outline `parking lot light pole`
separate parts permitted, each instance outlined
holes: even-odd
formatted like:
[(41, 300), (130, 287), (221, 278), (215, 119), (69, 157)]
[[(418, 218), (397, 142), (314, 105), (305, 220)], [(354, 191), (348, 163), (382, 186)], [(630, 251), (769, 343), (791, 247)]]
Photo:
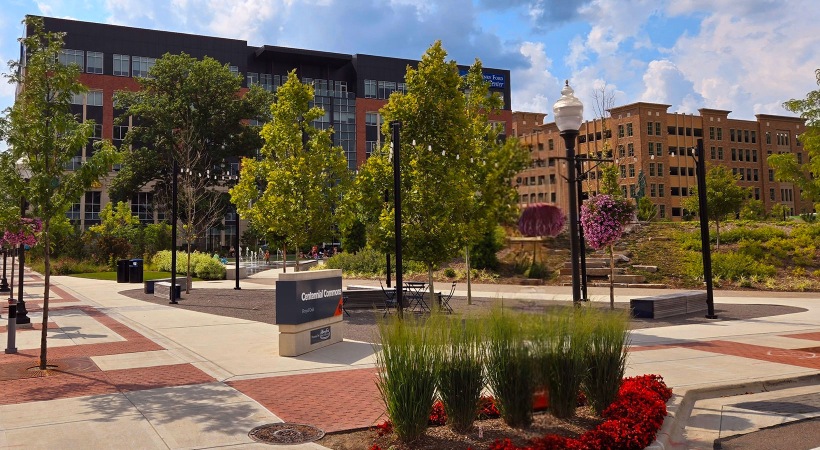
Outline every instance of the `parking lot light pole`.
[(569, 207), (568, 214), (569, 218), (571, 255), (572, 285), (572, 296), (573, 304), (578, 305), (581, 300), (581, 292), (580, 283), (582, 274), (580, 268), (580, 246), (577, 185), (577, 163), (575, 155), (575, 147), (581, 124), (583, 120), (583, 103), (574, 96), (574, 91), (567, 82), (561, 91), (562, 95), (553, 107), (556, 124), (565, 142), (566, 150), (566, 158), (568, 162), (568, 187)]

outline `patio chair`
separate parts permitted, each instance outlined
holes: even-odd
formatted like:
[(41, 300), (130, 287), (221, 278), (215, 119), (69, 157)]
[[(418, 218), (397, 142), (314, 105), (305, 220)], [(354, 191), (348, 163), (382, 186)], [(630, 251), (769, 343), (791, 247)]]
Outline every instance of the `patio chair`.
[(447, 294), (442, 294), (440, 298), (440, 308), (448, 312), (448, 313), (452, 313), (453, 311), (452, 307), (449, 304), (449, 302), (453, 296), (454, 292), (456, 288), (456, 283), (454, 282), (449, 293)]
[(380, 286), (385, 296), (385, 310), (383, 316), (384, 318), (389, 311), (390, 307), (397, 308), (396, 295), (396, 291), (394, 290), (390, 291), (386, 289), (379, 279)]

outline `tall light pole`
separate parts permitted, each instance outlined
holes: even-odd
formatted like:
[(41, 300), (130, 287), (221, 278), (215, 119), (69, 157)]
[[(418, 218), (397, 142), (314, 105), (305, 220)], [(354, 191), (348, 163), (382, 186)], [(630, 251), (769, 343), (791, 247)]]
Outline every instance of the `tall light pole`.
[(7, 258), (7, 251), (4, 247), (3, 252), (3, 268), (2, 279), (0, 279), (0, 292), (9, 292), (10, 290), (6, 275), (7, 270), (6, 266)]
[(702, 139), (698, 139), (697, 144), (695, 157), (698, 192), (698, 200), (702, 247), (702, 257), (707, 299), (707, 313), (706, 318), (713, 319), (718, 319), (714, 311), (714, 302), (712, 278), (712, 271), (711, 254), (708, 219), (707, 198), (705, 158)]
[(575, 156), (575, 147), (581, 124), (583, 120), (583, 103), (574, 96), (574, 91), (567, 82), (561, 91), (562, 95), (553, 107), (556, 124), (565, 142), (566, 150), (566, 158), (568, 162), (568, 187), (569, 207), (568, 211), (570, 230), (572, 281), (572, 295), (573, 303), (577, 305), (581, 300), (581, 293), (580, 246), (577, 183), (578, 163)]
[(171, 262), (171, 275), (170, 300), (170, 304), (178, 304), (176, 293), (176, 272), (177, 260), (176, 256), (177, 248), (177, 214), (178, 176), (179, 168), (176, 158), (174, 157), (172, 166), (173, 170), (172, 181), (172, 221), (171, 225), (172, 229)]
[(404, 303), (403, 305), (402, 256), (401, 210), (400, 160), (400, 134), (402, 126), (401, 121), (391, 121), (393, 153), (392, 151), (394, 183), (394, 198), (395, 246), (396, 294), (395, 298), (398, 306), (399, 317), (403, 317)]

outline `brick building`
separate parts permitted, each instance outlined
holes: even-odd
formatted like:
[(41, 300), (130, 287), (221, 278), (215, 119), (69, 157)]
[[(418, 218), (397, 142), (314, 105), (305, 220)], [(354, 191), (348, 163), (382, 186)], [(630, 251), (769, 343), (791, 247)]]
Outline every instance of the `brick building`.
[[(773, 153), (794, 153), (800, 162), (808, 157), (797, 136), (804, 131), (805, 123), (801, 118), (758, 114), (755, 120), (741, 120), (729, 118), (730, 111), (701, 108), (698, 115), (667, 112), (670, 105), (640, 102), (612, 108), (608, 121), (592, 120), (582, 124), (576, 150), (578, 154), (598, 158), (606, 155), (613, 159), (620, 172), (619, 182), (627, 198), (635, 198), (640, 190), (657, 206), (658, 217), (679, 220), (689, 213), (682, 208), (682, 202), (697, 185), (694, 159), (686, 153), (702, 138), (706, 155), (707, 171), (710, 164), (722, 164), (740, 176), (739, 185), (750, 188), (752, 197), (763, 201), (767, 212), (776, 204), (783, 204), (794, 214), (813, 211), (812, 203), (801, 199), (799, 189), (791, 183), (777, 182), (765, 159)], [(544, 123), (545, 114), (513, 112), (513, 131), (532, 155), (530, 167), (519, 174), (517, 181), (521, 205), (539, 202), (554, 203), (566, 211), (568, 207), (565, 161), (556, 157), (566, 156), (565, 145), (554, 122)], [(591, 196), (597, 192), (600, 173), (591, 162), (584, 162), (584, 170), (589, 172), (582, 189)]]
[[(78, 64), (82, 70), (80, 81), (89, 88), (88, 94), (74, 98), (72, 109), (81, 120), (94, 120), (97, 125), (92, 141), (66, 170), (71, 170), (93, 151), (93, 140), (110, 139), (117, 147), (121, 144), (132, 121), (116, 126), (113, 119), (122, 112), (115, 111), (112, 99), (115, 91), (139, 89), (136, 77), (145, 76), (156, 59), (167, 53), (175, 54), (184, 52), (196, 58), (208, 56), (228, 65), (233, 72), (243, 75), (245, 88), (255, 83), (270, 91), (275, 91), (285, 80), (288, 73), (295, 68), (303, 82), (311, 84), (315, 87), (314, 105), (323, 107), (328, 114), (313, 123), (316, 128), (334, 127), (333, 144), (344, 148), (350, 170), (358, 168), (380, 143), (379, 126), (381, 122), (379, 111), (392, 92), (406, 90), (404, 78), (408, 66), (416, 67), (419, 61), (360, 54), (342, 54), (265, 45), (252, 47), (246, 41), (53, 18), (43, 18), (46, 31), (65, 32), (64, 47), (60, 60), (67, 64)], [(98, 223), (100, 210), (109, 201), (106, 188), (110, 178), (78, 200), (68, 213), (69, 219), (83, 228)], [(511, 133), (510, 84), (510, 70), (484, 68), (485, 79), (491, 80), (491, 91), (500, 94), (504, 102), (502, 110), (492, 120), (503, 124), (506, 136)], [(131, 198), (132, 211), (145, 223), (166, 219), (154, 205), (151, 193), (146, 191)], [(234, 228), (234, 217), (229, 214), (225, 218), (226, 231), (210, 230), (208, 240), (224, 243)], [(458, 66), (464, 74), (468, 67)]]

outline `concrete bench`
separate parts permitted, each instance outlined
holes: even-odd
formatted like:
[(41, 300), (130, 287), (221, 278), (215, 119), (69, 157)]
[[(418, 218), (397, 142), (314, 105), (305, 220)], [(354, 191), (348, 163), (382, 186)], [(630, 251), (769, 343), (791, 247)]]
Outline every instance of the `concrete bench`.
[[(171, 285), (170, 281), (162, 281), (154, 283), (154, 288), (153, 295), (156, 297), (170, 299), (170, 293)], [(175, 299), (181, 299), (181, 286), (178, 282), (175, 286)]]
[(706, 297), (706, 291), (687, 291), (689, 292), (672, 293), (633, 299), (630, 300), (630, 309), (633, 317), (642, 318), (654, 318), (656, 319), (688, 314), (707, 310)]
[[(149, 294), (153, 294), (155, 289), (155, 284), (158, 282), (171, 282), (171, 278), (162, 279), (144, 280), (144, 293)], [(182, 287), (182, 289), (186, 289), (187, 284), (187, 280), (184, 275), (176, 278), (176, 283)]]

